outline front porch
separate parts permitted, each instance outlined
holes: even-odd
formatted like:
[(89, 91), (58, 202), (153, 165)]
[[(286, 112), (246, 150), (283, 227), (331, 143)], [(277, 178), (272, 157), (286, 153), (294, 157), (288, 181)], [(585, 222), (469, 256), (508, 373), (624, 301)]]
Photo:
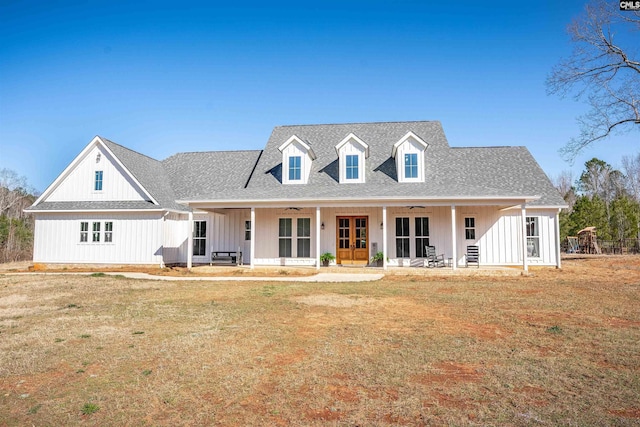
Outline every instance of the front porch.
[[(398, 268), (407, 269), (424, 267), (426, 254), (425, 246), (435, 246), (437, 254), (442, 254), (448, 265), (445, 269), (439, 268), (435, 271), (456, 270), (465, 265), (466, 246), (474, 245), (480, 249), (480, 264), (481, 268), (514, 267), (526, 271), (530, 265), (543, 265), (560, 266), (558, 239), (550, 239), (557, 234), (557, 209), (535, 210), (520, 205), (488, 204), (482, 205), (380, 206), (253, 207), (249, 208), (221, 207), (211, 208), (201, 206), (188, 217), (194, 234), (189, 235), (187, 265), (209, 264), (212, 253), (223, 251), (242, 253), (243, 263), (253, 270), (257, 267), (308, 267), (320, 269), (320, 255), (328, 253), (336, 257), (331, 266), (359, 265), (372, 267), (375, 254), (383, 253), (383, 270)], [(535, 233), (529, 226), (530, 221), (536, 224)]]

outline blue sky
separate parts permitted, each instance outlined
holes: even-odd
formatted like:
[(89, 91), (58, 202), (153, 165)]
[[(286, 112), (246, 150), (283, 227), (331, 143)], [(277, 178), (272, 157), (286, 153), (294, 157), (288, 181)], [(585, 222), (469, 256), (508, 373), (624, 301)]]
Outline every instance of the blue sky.
[(160, 160), (177, 152), (263, 148), (274, 125), (384, 121), (441, 120), (451, 146), (526, 145), (550, 177), (571, 169), (576, 179), (585, 161), (595, 156), (618, 166), (622, 156), (639, 153), (638, 133), (616, 136), (585, 151), (570, 166), (557, 152), (579, 130), (575, 118), (587, 109), (582, 103), (546, 95), (544, 81), (553, 66), (572, 49), (564, 28), (583, 9), (584, 1), (488, 2), (370, 1), (277, 2), (174, 2), (14, 1), (0, 0), (0, 168), (10, 168), (25, 176), (34, 188), (42, 192), (96, 134)]

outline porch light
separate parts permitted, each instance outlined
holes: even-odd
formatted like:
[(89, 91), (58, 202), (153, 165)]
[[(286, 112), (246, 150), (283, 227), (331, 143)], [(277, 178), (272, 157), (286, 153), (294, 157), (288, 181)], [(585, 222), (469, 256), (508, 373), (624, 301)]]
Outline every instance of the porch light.
[(321, 225), (321, 229), (324, 230), (325, 228), (324, 222), (322, 222)]
[(380, 225), (380, 229), (382, 230), (384, 226), (383, 222), (381, 222)]

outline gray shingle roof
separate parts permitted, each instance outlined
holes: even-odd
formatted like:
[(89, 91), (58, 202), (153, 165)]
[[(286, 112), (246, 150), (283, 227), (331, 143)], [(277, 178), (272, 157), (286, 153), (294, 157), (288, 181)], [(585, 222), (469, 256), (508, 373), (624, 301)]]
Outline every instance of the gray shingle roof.
[(147, 210), (160, 209), (161, 207), (156, 205), (149, 201), (73, 201), (71, 202), (42, 202), (34, 206), (32, 206), (27, 210), (32, 211), (70, 211), (75, 210), (79, 211), (98, 210)]
[(183, 211), (189, 210), (183, 205), (176, 203), (177, 198), (172, 186), (169, 178), (161, 162), (115, 143), (105, 138), (101, 138), (107, 147), (112, 151), (128, 170), (159, 204), (162, 208)]
[[(529, 206), (562, 206), (566, 205), (543, 171), (525, 147), (480, 147), (450, 148), (439, 121), (422, 121), (315, 125), (279, 126), (274, 129), (264, 150), (177, 153), (161, 162), (136, 152), (106, 139), (101, 138), (129, 171), (163, 208), (186, 211), (189, 207), (179, 204), (175, 200), (238, 200), (337, 200), (398, 199), (495, 198), (540, 196), (539, 200), (529, 203)], [(424, 183), (398, 183), (395, 161), (391, 156), (393, 145), (411, 131), (426, 142)], [(317, 157), (312, 163), (308, 185), (285, 185), (281, 184), (282, 166), (282, 154), (277, 148), (295, 134), (311, 146)], [(370, 147), (365, 167), (365, 183), (339, 184), (338, 158), (334, 147), (352, 132)], [(157, 207), (149, 202), (45, 202), (31, 208), (35, 210), (149, 209)]]
[(173, 189), (179, 200), (189, 199), (200, 194), (204, 194), (214, 191), (218, 193), (225, 194), (227, 198), (231, 198), (245, 187), (256, 163), (262, 152), (261, 150), (252, 150), (248, 151), (227, 151), (178, 153), (166, 159), (162, 162), (171, 182)]
[[(218, 191), (213, 187), (200, 187), (200, 192), (189, 199), (217, 200), (283, 200), (407, 198), (512, 197), (541, 196), (540, 200), (530, 202), (529, 206), (562, 206), (566, 204), (525, 147), (514, 147), (450, 148), (439, 121), (424, 122), (357, 123), (351, 124), (282, 126), (274, 129), (247, 187), (231, 194), (227, 191)], [(393, 145), (410, 131), (429, 144), (425, 154), (425, 183), (399, 183), (397, 179), (395, 160), (391, 157)], [(282, 166), (282, 154), (277, 148), (294, 134), (311, 146), (317, 157), (313, 162), (308, 183), (304, 185), (285, 185), (281, 184)], [(339, 168), (335, 145), (353, 132), (369, 146), (370, 157), (366, 160), (365, 183), (339, 184)]]

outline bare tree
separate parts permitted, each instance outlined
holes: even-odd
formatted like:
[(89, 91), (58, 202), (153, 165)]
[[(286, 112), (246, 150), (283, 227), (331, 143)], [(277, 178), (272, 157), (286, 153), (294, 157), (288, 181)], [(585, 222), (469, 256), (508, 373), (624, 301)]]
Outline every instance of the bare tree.
[(562, 171), (554, 180), (554, 185), (560, 194), (569, 206), (569, 211), (573, 210), (573, 206), (577, 198), (573, 184), (573, 177), (571, 171)]
[(563, 97), (572, 94), (578, 99), (585, 99), (591, 108), (586, 114), (578, 118), (580, 125), (580, 135), (571, 139), (561, 151), (568, 159), (573, 160), (580, 150), (594, 142), (604, 139), (614, 132), (624, 132), (640, 129), (640, 63), (637, 50), (640, 45), (640, 12), (620, 11), (618, 1), (594, 0), (585, 7), (585, 12), (568, 26), (568, 32), (574, 45), (573, 53), (554, 67), (546, 82), (548, 92)]
[(622, 165), (624, 173), (626, 177), (626, 183), (627, 191), (636, 201), (640, 201), (640, 152), (636, 156), (622, 156)]

